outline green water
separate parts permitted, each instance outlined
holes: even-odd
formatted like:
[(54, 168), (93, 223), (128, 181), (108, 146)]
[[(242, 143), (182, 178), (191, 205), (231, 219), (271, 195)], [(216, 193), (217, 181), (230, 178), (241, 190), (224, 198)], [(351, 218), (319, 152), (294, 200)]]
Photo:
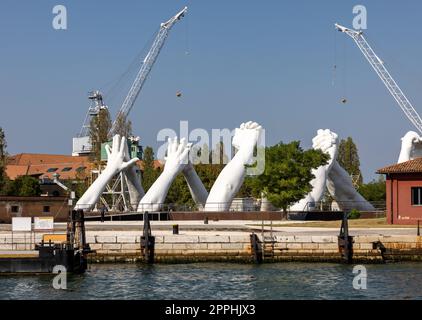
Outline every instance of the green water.
[(55, 290), (52, 285), (53, 276), (0, 276), (0, 299), (190, 299), (354, 299), (422, 299), (422, 264), (412, 263), (403, 263), (379, 265), (367, 265), (367, 290), (357, 290), (353, 288), (353, 266), (334, 264), (300, 263), (286, 263), (255, 265), (211, 263), (156, 265), (151, 266), (128, 264), (95, 264), (83, 275), (68, 275), (67, 290)]

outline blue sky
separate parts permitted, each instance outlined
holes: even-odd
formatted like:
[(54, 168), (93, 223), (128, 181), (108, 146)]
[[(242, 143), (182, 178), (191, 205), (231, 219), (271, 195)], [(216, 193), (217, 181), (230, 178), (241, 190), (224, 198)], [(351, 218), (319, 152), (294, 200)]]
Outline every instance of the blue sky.
[[(94, 89), (104, 90), (112, 115), (116, 113), (136, 71), (136, 67), (125, 77), (126, 81), (120, 90), (110, 90), (137, 55), (149, 44), (160, 23), (169, 18), (186, 4), (190, 7), (186, 18), (175, 26), (130, 116), (136, 134), (141, 136), (142, 144), (157, 147), (156, 135), (161, 128), (172, 128), (178, 131), (180, 120), (188, 120), (191, 128), (234, 128), (244, 121), (253, 120), (265, 126), (267, 145), (282, 141), (300, 140), (306, 149), (318, 128), (330, 128), (342, 137), (352, 136), (359, 148), (363, 173), (366, 181), (374, 178), (376, 169), (396, 162), (400, 147), (400, 138), (409, 130), (414, 129), (350, 38), (335, 31), (333, 25), (336, 21), (347, 26), (352, 26), (354, 4), (364, 4), (368, 11), (368, 40), (419, 112), (421, 103), (422, 67), (422, 27), (420, 23), (422, 5), (420, 1), (242, 1), (145, 0), (139, 1), (21, 1), (1, 0), (0, 8), (0, 124), (6, 131), (9, 153), (32, 152), (70, 154), (72, 137), (80, 130), (88, 106), (87, 91)], [(66, 5), (68, 13), (68, 30), (57, 31), (52, 28), (52, 8), (58, 4)], [(339, 102), (343, 96), (349, 101), (345, 104)], [(338, 68), (333, 83), (334, 64)], [(175, 98), (180, 89), (183, 98)]]

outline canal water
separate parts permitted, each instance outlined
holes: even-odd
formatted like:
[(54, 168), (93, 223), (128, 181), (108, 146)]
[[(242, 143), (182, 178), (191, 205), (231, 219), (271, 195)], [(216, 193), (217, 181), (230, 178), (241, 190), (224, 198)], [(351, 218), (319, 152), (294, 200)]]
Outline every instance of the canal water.
[(422, 264), (414, 263), (399, 263), (379, 265), (365, 265), (367, 273), (367, 289), (355, 290), (352, 282), (355, 276), (352, 265), (305, 263), (282, 263), (257, 265), (210, 263), (200, 263), (196, 264), (163, 264), (150, 266), (131, 264), (95, 264), (83, 275), (68, 275), (67, 290), (59, 290), (53, 289), (53, 276), (0, 276), (0, 299), (146, 299), (187, 299), (191, 300), (202, 299), (274, 299), (422, 299)]

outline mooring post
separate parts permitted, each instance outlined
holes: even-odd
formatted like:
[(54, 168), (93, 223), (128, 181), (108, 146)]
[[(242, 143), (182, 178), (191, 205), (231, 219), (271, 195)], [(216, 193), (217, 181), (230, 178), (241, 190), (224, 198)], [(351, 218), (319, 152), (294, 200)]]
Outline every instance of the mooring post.
[(173, 233), (174, 235), (178, 235), (179, 233), (179, 225), (178, 224), (174, 224), (173, 227)]
[(143, 254), (145, 262), (149, 264), (155, 263), (154, 262), (154, 257), (155, 237), (152, 235), (148, 212), (146, 211), (143, 215), (143, 236), (141, 236), (141, 253)]
[(347, 263), (352, 263), (353, 257), (353, 237), (349, 236), (348, 223), (348, 214), (349, 213), (345, 212), (343, 218), (340, 230), (340, 233), (338, 237), (338, 243), (339, 251), (343, 260)]
[(258, 236), (254, 233), (252, 233), (251, 235), (250, 233), (251, 249), (253, 257), (253, 261), (256, 263), (262, 263), (263, 259), (263, 255), (262, 248), (259, 244), (259, 240)]
[(417, 236), (420, 236), (420, 220), (418, 220), (417, 223)]

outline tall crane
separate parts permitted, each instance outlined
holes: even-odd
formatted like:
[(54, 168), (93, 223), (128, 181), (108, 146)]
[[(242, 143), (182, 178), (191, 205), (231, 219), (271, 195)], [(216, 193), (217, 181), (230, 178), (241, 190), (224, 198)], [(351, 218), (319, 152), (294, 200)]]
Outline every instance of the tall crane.
[(352, 38), (375, 71), (389, 91), (407, 117), (422, 135), (422, 122), (421, 118), (409, 100), (405, 95), (386, 68), (384, 63), (376, 54), (363, 36), (363, 32), (347, 28), (336, 23), (335, 26), (337, 30), (346, 34)]
[(184, 7), (181, 11), (167, 21), (168, 22), (161, 23), (160, 28), (148, 53), (144, 59), (141, 67), (120, 109), (116, 117), (108, 134), (110, 138), (116, 132), (116, 127), (120, 118), (126, 119), (132, 108), (153, 66), (160, 52), (171, 29), (174, 24), (183, 17), (187, 11), (187, 7)]
[[(161, 24), (158, 32), (149, 51), (145, 57), (134, 81), (118, 113), (108, 134), (109, 139), (113, 136), (120, 120), (126, 118), (131, 110), (149, 74), (158, 56), (173, 25), (184, 16), (187, 11), (187, 7), (184, 7), (181, 11), (167, 21)], [(89, 134), (91, 122), (92, 118), (97, 116), (100, 110), (108, 107), (103, 104), (103, 98), (101, 92), (97, 91), (89, 92), (89, 99), (92, 101), (86, 116), (84, 123), (80, 132), (77, 136), (73, 138), (73, 144), (72, 155), (76, 156), (81, 155), (89, 155), (92, 151), (92, 145)]]

